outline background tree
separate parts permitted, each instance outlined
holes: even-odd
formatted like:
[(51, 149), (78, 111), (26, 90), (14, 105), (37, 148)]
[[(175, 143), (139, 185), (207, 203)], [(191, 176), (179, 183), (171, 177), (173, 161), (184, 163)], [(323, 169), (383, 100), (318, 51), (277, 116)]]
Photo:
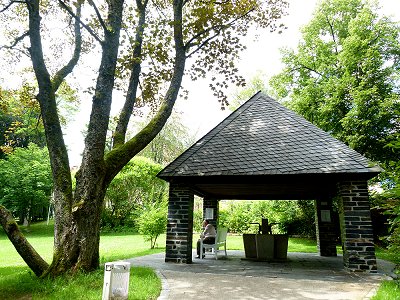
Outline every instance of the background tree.
[(26, 220), (28, 226), (33, 219), (43, 219), (47, 216), (47, 212), (50, 202), (51, 193), (53, 185), (47, 148), (40, 148), (36, 145), (32, 143), (25, 148), (18, 148), (12, 153), (7, 155), (7, 159), (0, 160), (0, 204), (6, 206), (18, 218), (21, 223)]
[(270, 83), (277, 94), (287, 99), (287, 105), (324, 130), (330, 133), (370, 159), (379, 162), (385, 162), (400, 157), (400, 151), (392, 151), (384, 146), (388, 143), (394, 141), (399, 130), (399, 83), (400, 53), (399, 26), (386, 17), (379, 17), (377, 8), (372, 2), (359, 0), (323, 0), (315, 10), (312, 20), (302, 29), (302, 38), (296, 50), (285, 49), (282, 53), (285, 67), (281, 73), (273, 77)]
[(258, 72), (247, 82), (245, 86), (237, 89), (233, 94), (233, 99), (229, 105), (229, 109), (232, 111), (236, 110), (238, 107), (248, 100), (255, 94), (260, 91), (269, 94), (266, 82), (266, 77), (264, 73), (260, 71), (256, 71)]
[(107, 191), (105, 199), (105, 208), (102, 215), (102, 228), (107, 227), (111, 229), (118, 229), (118, 227), (128, 227), (133, 228), (137, 226), (136, 219), (141, 215), (144, 210), (149, 210), (154, 207), (158, 208), (165, 206), (167, 194), (167, 183), (156, 177), (157, 173), (163, 169), (161, 165), (155, 163), (147, 158), (137, 156), (130, 161), (112, 181)]
[(139, 155), (150, 158), (153, 161), (164, 166), (171, 162), (186, 150), (190, 146), (195, 142), (195, 135), (189, 132), (189, 129), (184, 125), (182, 123), (178, 114), (179, 113), (173, 113), (163, 128), (160, 132), (139, 154)]
[[(4, 154), (11, 153), (17, 147), (27, 147), (30, 143), (34, 143), (40, 147), (46, 147), (45, 134), (39, 104), (35, 98), (37, 91), (35, 86), (25, 82), (19, 90), (2, 90), (0, 86), (0, 98), (1, 102), (0, 109), (0, 158), (4, 158)], [(61, 124), (65, 126), (70, 117), (77, 109), (78, 102), (75, 91), (65, 83), (62, 83), (57, 93), (56, 98), (60, 115)]]
[[(379, 194), (375, 196), (378, 207), (384, 210), (384, 214), (388, 217), (390, 227), (389, 232), (385, 239), (388, 243), (389, 247), (395, 258), (399, 268), (400, 264), (400, 160), (397, 159), (386, 164), (390, 167), (386, 173), (387, 176), (383, 182), (384, 193)], [(396, 141), (387, 145), (388, 148), (397, 151), (400, 149), (400, 137)]]
[(40, 116), (40, 109), (38, 103), (34, 100), (35, 98), (34, 94), (35, 88), (26, 83), (25, 83), (20, 90), (0, 90), (2, 104), (0, 108), (0, 158), (6, 154), (12, 152), (15, 147), (27, 147), (30, 142), (34, 143), (41, 147), (45, 147), (45, 137), (43, 125)]
[[(211, 87), (223, 105), (227, 102), (223, 91), (229, 82), (243, 85), (243, 79), (236, 74), (235, 61), (244, 47), (240, 42), (240, 36), (245, 35), (252, 24), (274, 29), (287, 4), (283, 1), (238, 0), (234, 1), (158, 1), (139, 0), (127, 2), (123, 0), (93, 1), (48, 1), (30, 0), (16, 1), (0, 0), (3, 29), (11, 40), (7, 48), (15, 49), (16, 45), (29, 55), (38, 87), (37, 100), (40, 106), (49, 152), (54, 184), (55, 214), (55, 240), (53, 260), (49, 267), (31, 248), (19, 252), (37, 276), (56, 276), (70, 270), (93, 270), (99, 267), (99, 241), (100, 219), (105, 193), (112, 180), (128, 162), (148, 144), (160, 131), (169, 117), (180, 90), (182, 79), (185, 73), (193, 80), (213, 70), (216, 75)], [(91, 112), (80, 169), (76, 174), (76, 187), (73, 193), (68, 155), (63, 136), (55, 95), (61, 84), (78, 63), (82, 50), (89, 51), (92, 40), (98, 45), (100, 62), (95, 86), (91, 91), (93, 96)], [(148, 103), (155, 112), (150, 122), (132, 138), (126, 140), (126, 133), (134, 105)], [(112, 150), (105, 153), (108, 127), (114, 87), (124, 89), (126, 97), (114, 133)], [(16, 238), (17, 227), (7, 225), (10, 215), (4, 207), (0, 206), (0, 221), (17, 249), (25, 240)], [(65, 30), (53, 41), (54, 35), (50, 35), (45, 21), (65, 21)], [(66, 59), (66, 44), (56, 42), (63, 38), (72, 42), (70, 57)], [(57, 45), (44, 48), (43, 40), (45, 36)], [(192, 59), (192, 66), (186, 69), (187, 59)], [(18, 25), (25, 21), (28, 27)]]

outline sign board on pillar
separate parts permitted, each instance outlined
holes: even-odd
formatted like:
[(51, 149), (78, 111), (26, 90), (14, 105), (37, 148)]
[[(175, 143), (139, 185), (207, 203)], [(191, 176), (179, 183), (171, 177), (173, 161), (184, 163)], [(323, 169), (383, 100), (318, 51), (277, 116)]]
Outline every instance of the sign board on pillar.
[(210, 220), (214, 219), (214, 208), (206, 208), (205, 211), (205, 219), (209, 219)]
[(331, 222), (331, 217), (330, 210), (321, 210), (321, 222)]

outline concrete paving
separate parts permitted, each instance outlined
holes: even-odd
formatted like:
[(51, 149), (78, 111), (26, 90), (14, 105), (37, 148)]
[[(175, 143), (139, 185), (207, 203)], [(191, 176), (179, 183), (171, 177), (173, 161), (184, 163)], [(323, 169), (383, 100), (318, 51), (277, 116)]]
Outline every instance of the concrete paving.
[(212, 256), (202, 260), (194, 259), (192, 264), (164, 263), (165, 253), (144, 256), (128, 260), (134, 266), (147, 266), (155, 269), (161, 278), (163, 287), (159, 300), (213, 299), (245, 300), (262, 299), (283, 299), (287, 300), (302, 299), (370, 299), (374, 294), (381, 281), (390, 278), (395, 265), (382, 260), (378, 260), (378, 274), (370, 274), (351, 273), (344, 270), (342, 256), (334, 257), (321, 257), (314, 253), (288, 253), (288, 259), (284, 262), (259, 262), (244, 260), (244, 251), (228, 251), (228, 258), (215, 260)]

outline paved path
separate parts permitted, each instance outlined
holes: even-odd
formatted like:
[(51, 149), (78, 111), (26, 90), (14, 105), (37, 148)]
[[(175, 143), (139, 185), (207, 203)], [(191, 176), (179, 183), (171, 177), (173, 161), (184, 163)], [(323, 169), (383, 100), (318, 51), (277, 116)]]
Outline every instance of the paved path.
[(165, 253), (144, 256), (128, 260), (135, 266), (148, 266), (157, 270), (162, 279), (163, 287), (159, 300), (213, 299), (245, 300), (262, 299), (283, 299), (287, 300), (302, 299), (368, 299), (373, 295), (381, 280), (389, 278), (388, 275), (392, 272), (394, 265), (384, 261), (378, 260), (378, 274), (368, 274), (348, 273), (343, 270), (342, 257), (321, 257), (314, 253), (288, 253), (288, 261), (278, 263), (258, 262), (242, 260), (245, 254), (241, 251), (228, 251), (228, 259), (221, 259), (217, 261), (211, 257), (203, 260), (195, 259), (193, 264), (177, 264), (164, 262)]

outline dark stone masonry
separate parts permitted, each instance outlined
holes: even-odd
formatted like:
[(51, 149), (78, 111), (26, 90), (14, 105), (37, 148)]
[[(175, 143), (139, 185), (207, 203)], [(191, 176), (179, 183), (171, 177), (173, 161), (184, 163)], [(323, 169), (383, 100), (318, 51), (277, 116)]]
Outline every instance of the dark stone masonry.
[(219, 205), (218, 204), (218, 200), (213, 198), (204, 198), (203, 201), (203, 216), (205, 219), (207, 208), (209, 208), (213, 209), (213, 217), (211, 220), (210, 218), (208, 219), (211, 225), (212, 224), (217, 230), (218, 218), (219, 213), (218, 209)]
[(165, 262), (192, 263), (192, 242), (193, 220), (193, 215), (194, 195), (189, 187), (172, 183), (171, 182), (169, 190), (168, 217), (166, 240), (166, 255)]
[(375, 273), (377, 270), (375, 251), (373, 240), (373, 229), (371, 219), (369, 202), (368, 197), (368, 189), (366, 181), (350, 181), (339, 183), (340, 210), (341, 233), (342, 237), (343, 251), (344, 267), (350, 271), (365, 271)]
[(336, 246), (337, 240), (335, 223), (333, 217), (332, 202), (331, 198), (327, 200), (315, 200), (316, 212), (316, 216), (315, 220), (316, 224), (316, 229), (317, 245), (320, 256), (337, 256)]

